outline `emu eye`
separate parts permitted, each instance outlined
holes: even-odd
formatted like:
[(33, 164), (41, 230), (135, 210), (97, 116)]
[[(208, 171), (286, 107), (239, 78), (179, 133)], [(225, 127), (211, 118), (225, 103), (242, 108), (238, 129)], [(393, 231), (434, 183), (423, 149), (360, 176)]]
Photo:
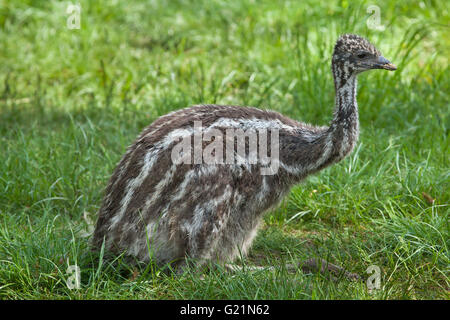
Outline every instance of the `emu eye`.
[(368, 53), (360, 53), (356, 55), (358, 56), (357, 57), (361, 59), (367, 58), (368, 57)]

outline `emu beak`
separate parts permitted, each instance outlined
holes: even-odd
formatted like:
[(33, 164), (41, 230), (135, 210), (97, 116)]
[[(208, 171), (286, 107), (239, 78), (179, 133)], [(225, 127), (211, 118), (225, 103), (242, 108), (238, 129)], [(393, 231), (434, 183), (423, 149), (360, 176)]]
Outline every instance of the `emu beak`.
[(391, 71), (393, 71), (397, 69), (397, 67), (388, 60), (382, 56), (379, 56), (377, 60), (374, 65), (374, 68), (377, 69), (383, 69)]

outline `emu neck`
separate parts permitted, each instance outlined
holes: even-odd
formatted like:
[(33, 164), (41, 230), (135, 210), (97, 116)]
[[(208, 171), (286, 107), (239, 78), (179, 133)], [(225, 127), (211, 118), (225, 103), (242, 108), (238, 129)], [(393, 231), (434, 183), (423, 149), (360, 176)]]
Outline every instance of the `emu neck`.
[(329, 127), (309, 131), (304, 129), (300, 129), (297, 136), (290, 138), (286, 138), (281, 147), (280, 154), (282, 157), (282, 166), (288, 174), (291, 179), (286, 180), (290, 183), (295, 184), (302, 180), (307, 176), (343, 159), (347, 155), (351, 152), (355, 145), (359, 135), (359, 125), (358, 112), (356, 98), (356, 89), (357, 85), (356, 74), (349, 72), (344, 72), (347, 70), (338, 71), (333, 68), (333, 74), (335, 78), (335, 108), (333, 118)]
[[(349, 73), (347, 76), (345, 72), (333, 72), (335, 79), (335, 108), (333, 117), (330, 126), (320, 131), (310, 145), (305, 147), (300, 144), (296, 153), (297, 163), (299, 170), (294, 174), (297, 181), (302, 179), (309, 174), (316, 172), (328, 166), (341, 160), (353, 150), (359, 135), (359, 126), (358, 111), (356, 97), (356, 89), (357, 85), (356, 74)], [(306, 152), (307, 156), (303, 156)]]
[(341, 70), (334, 67), (333, 71), (335, 86), (335, 108), (332, 122), (326, 133), (328, 143), (331, 143), (332, 147), (328, 164), (338, 162), (351, 152), (357, 141), (359, 134), (359, 124), (358, 109), (356, 97), (357, 91), (357, 77), (355, 73), (350, 72), (344, 68)]

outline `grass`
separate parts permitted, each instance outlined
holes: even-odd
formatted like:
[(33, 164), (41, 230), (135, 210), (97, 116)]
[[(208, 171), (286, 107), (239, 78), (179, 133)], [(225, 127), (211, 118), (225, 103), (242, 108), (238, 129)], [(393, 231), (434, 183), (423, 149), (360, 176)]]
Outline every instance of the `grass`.
[[(337, 2), (248, 0), (236, 1), (81, 1), (81, 29), (70, 30), (66, 26), (68, 2), (50, 1), (0, 1), (0, 262), (0, 299), (449, 299), (449, 96), (449, 69), (448, 8), (443, 1), (401, 2), (377, 1), (385, 31), (370, 30), (367, 25), (369, 2)], [(399, 69), (393, 73), (375, 71), (359, 76), (358, 100), (360, 107), (361, 134), (358, 147), (347, 159), (296, 186), (278, 209), (267, 214), (245, 265), (276, 266), (277, 271), (239, 272), (232, 276), (219, 269), (201, 276), (193, 272), (177, 277), (163, 274), (152, 266), (134, 270), (119, 257), (112, 264), (89, 251), (88, 238), (81, 235), (89, 227), (82, 216), (87, 212), (94, 219), (110, 174), (126, 148), (143, 128), (159, 116), (173, 110), (200, 103), (249, 105), (276, 110), (299, 120), (324, 126), (331, 119), (334, 96), (330, 67), (330, 58), (334, 41), (344, 31), (367, 36)], [(368, 278), (367, 268), (374, 264), (381, 268), (381, 289), (369, 292), (365, 282), (332, 281), (320, 275), (288, 274), (282, 265), (312, 256), (326, 258)], [(81, 288), (71, 290), (66, 286), (68, 266), (77, 264), (81, 271)]]

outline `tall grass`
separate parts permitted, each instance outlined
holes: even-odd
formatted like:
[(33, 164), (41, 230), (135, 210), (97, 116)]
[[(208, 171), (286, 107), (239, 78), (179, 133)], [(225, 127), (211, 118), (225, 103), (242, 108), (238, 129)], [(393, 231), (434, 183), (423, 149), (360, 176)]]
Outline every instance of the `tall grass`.
[[(449, 279), (449, 125), (448, 8), (443, 1), (401, 2), (378, 1), (384, 32), (367, 28), (369, 2), (261, 1), (81, 1), (81, 29), (67, 29), (67, 1), (4, 1), (0, 3), (0, 138), (2, 149), (0, 156), (0, 298), (5, 299), (58, 298), (153, 299), (448, 299)], [(178, 277), (163, 273), (154, 266), (131, 267), (120, 257), (111, 262), (89, 250), (85, 215), (95, 219), (105, 185), (121, 155), (143, 127), (169, 111), (200, 103), (249, 105), (276, 110), (296, 119), (324, 126), (331, 118), (334, 96), (330, 65), (332, 46), (338, 35), (346, 32), (358, 33), (369, 38), (399, 69), (394, 73), (374, 71), (360, 76), (358, 93), (361, 127), (360, 143), (349, 158), (296, 186), (279, 208), (267, 214), (249, 257), (239, 262), (245, 265), (276, 266), (276, 271), (263, 270), (256, 273), (246, 270), (231, 275), (218, 267), (203, 275), (193, 272)], [(382, 272), (381, 289), (369, 292), (365, 282), (332, 281), (320, 275), (290, 274), (282, 266), (313, 256), (326, 258), (366, 277), (367, 266), (378, 265)], [(76, 264), (81, 268), (81, 287), (72, 290), (67, 287), (67, 267)]]

